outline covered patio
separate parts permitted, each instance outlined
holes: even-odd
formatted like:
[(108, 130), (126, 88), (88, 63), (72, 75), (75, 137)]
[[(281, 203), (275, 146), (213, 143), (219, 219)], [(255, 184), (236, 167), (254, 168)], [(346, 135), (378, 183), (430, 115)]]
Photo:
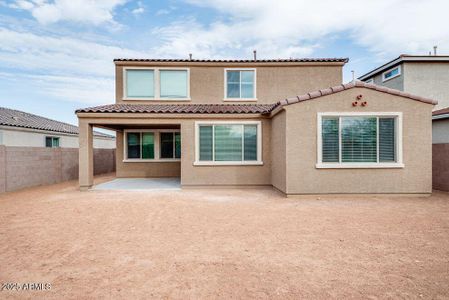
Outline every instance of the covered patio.
[(119, 190), (136, 191), (149, 191), (172, 190), (181, 190), (180, 179), (178, 176), (173, 178), (116, 178), (110, 181), (105, 182), (97, 184), (92, 187), (93, 190), (114, 190), (121, 191)]

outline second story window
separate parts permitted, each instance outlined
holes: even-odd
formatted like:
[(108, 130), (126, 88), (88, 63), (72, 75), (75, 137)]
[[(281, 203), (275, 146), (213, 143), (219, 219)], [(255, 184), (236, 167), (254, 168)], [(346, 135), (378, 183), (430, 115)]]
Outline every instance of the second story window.
[(255, 69), (225, 69), (225, 100), (256, 100), (256, 73)]
[(400, 66), (398, 66), (394, 68), (387, 71), (382, 74), (382, 81), (384, 82), (391, 79), (401, 75), (401, 70)]
[(123, 100), (175, 100), (179, 101), (184, 100), (189, 100), (189, 69), (155, 68), (140, 68), (126, 67), (124, 70)]
[(186, 70), (160, 70), (160, 98), (187, 98), (188, 94), (188, 85), (187, 80), (188, 78)]

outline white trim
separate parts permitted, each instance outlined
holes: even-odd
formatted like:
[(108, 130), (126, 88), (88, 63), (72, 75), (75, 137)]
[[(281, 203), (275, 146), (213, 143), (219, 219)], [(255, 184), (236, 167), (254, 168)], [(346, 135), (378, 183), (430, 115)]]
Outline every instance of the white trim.
[[(190, 68), (180, 67), (123, 67), (122, 81), (123, 85), (123, 91), (122, 100), (125, 101), (141, 100), (152, 101), (191, 101), (190, 92)], [(183, 70), (187, 71), (187, 97), (177, 98), (160, 98), (160, 70), (178, 70), (183, 71)], [(154, 79), (153, 83), (154, 97), (127, 97), (127, 70), (154, 70)]]
[[(180, 133), (180, 129), (135, 129), (125, 129), (123, 132), (123, 162), (173, 162), (180, 161), (180, 158), (172, 158), (174, 159), (166, 158), (160, 158), (160, 132), (169, 132)], [(154, 137), (154, 159), (129, 158), (127, 158), (127, 134), (130, 132), (135, 133), (152, 132)], [(140, 147), (142, 147), (142, 143), (140, 140)], [(142, 148), (140, 152), (142, 156)], [(175, 151), (174, 154), (175, 156)]]
[(398, 163), (316, 163), (316, 168), (336, 169), (340, 168), (345, 169), (354, 169), (363, 168), (367, 169), (376, 168), (404, 168), (404, 164)]
[[(317, 114), (317, 159), (316, 168), (404, 168), (403, 159), (403, 141), (402, 112), (322, 112)], [(392, 163), (376, 162), (378, 163), (344, 163), (340, 161), (342, 156), (341, 151), (341, 117), (347, 117), (350, 116), (369, 116), (377, 118), (376, 126), (378, 126), (378, 121), (379, 117), (395, 117), (397, 121), (395, 124), (396, 128), (395, 137), (395, 146), (396, 162)], [(322, 162), (322, 117), (339, 117), (339, 163), (328, 163)], [(379, 151), (377, 151), (377, 159), (379, 162)], [(377, 142), (378, 140), (378, 134), (379, 130), (377, 130)]]
[[(227, 102), (236, 101), (240, 102), (241, 101), (250, 101), (254, 102), (258, 100), (256, 92), (257, 92), (257, 72), (256, 68), (224, 68), (224, 96), (223, 101)], [(228, 98), (227, 95), (227, 71), (252, 71), (254, 72), (253, 93), (254, 97), (252, 98)], [(241, 81), (240, 83), (240, 96), (241, 94)]]
[[(401, 65), (399, 65), (386, 71), (382, 73), (382, 82), (385, 82), (397, 77), (401, 75)], [(398, 69), (398, 74), (391, 76), (393, 77), (385, 78), (385, 74), (391, 72), (395, 70), (396, 69)]]
[[(232, 165), (263, 165), (262, 156), (262, 121), (195, 121), (195, 160), (193, 165), (197, 166)], [(208, 125), (212, 126), (217, 125), (257, 125), (257, 160), (255, 161), (199, 161), (199, 127), (202, 125)], [(215, 158), (215, 147), (212, 147), (212, 157)], [(214, 130), (212, 130), (213, 138), (214, 142)], [(242, 130), (242, 137), (244, 133)], [(242, 156), (243, 154), (243, 148), (242, 149)], [(241, 146), (243, 147), (243, 142)]]

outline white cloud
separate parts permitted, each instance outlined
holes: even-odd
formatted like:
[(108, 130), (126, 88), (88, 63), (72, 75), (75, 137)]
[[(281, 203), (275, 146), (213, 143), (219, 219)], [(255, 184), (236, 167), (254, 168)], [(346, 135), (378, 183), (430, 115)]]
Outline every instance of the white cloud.
[(161, 37), (163, 43), (157, 53), (173, 56), (185, 56), (191, 52), (197, 57), (232, 56), (236, 53), (247, 53), (250, 57), (252, 48), (258, 48), (259, 57), (284, 57), (310, 55), (318, 47), (337, 34), (347, 35), (354, 42), (380, 55), (396, 55), (405, 52), (425, 54), (436, 43), (442, 48), (449, 49), (449, 25), (446, 15), (449, 10), (449, 2), (445, 0), (364, 0), (347, 0), (337, 2), (333, 0), (277, 0), (276, 2), (268, 0), (189, 0), (191, 4), (214, 9), (226, 19), (205, 25), (193, 19), (178, 21), (168, 26), (157, 28), (153, 33)]
[(138, 1), (138, 7), (132, 10), (132, 12), (134, 15), (138, 15), (144, 13), (145, 11), (144, 5), (143, 5), (142, 1)]
[(68, 101), (75, 101), (93, 104), (110, 103), (114, 101), (114, 69), (113, 58), (124, 57), (144, 57), (145, 53), (110, 45), (106, 45), (72, 38), (41, 36), (36, 34), (19, 32), (7, 29), (0, 28), (0, 64), (5, 70), (14, 69), (13, 73), (3, 71), (3, 76), (10, 74), (9, 79), (20, 78), (32, 85), (38, 87), (37, 91), (41, 93)]
[(43, 36), (31, 33), (24, 33), (2, 28), (0, 28), (0, 61), (3, 67), (19, 68), (37, 71), (49, 71), (54, 73), (67, 74), (86, 74), (102, 76), (113, 76), (113, 58), (124, 57), (144, 57), (145, 53), (111, 45), (106, 45), (74, 38)]
[(52, 0), (17, 0), (9, 6), (9, 7), (30, 11), (34, 18), (41, 24), (49, 24), (61, 21), (68, 21), (91, 24), (97, 25), (105, 23), (116, 24), (113, 18), (113, 12), (116, 7), (127, 2), (127, 0)]

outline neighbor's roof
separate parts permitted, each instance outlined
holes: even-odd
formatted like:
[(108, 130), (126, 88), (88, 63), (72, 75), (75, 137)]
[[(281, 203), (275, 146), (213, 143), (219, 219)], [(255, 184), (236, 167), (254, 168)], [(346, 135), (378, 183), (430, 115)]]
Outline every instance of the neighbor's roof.
[(110, 104), (112, 105), (107, 105), (85, 108), (76, 110), (76, 113), (160, 113), (183, 114), (268, 114), (277, 104)]
[(152, 58), (144, 59), (117, 58), (116, 58), (113, 62), (163, 62), (161, 63), (170, 62), (197, 63), (270, 63), (309, 62), (339, 62), (346, 63), (350, 60), (347, 58), (300, 58), (278, 59), (256, 59), (258, 60), (250, 59), (156, 59)]
[(430, 104), (437, 104), (437, 101), (432, 99), (414, 95), (397, 90), (384, 87), (359, 81), (354, 81), (349, 83), (343, 84), (325, 89), (315, 91), (302, 95), (282, 100), (277, 105), (283, 106), (301, 102), (318, 98), (324, 96), (334, 94), (346, 90), (354, 88), (364, 88), (373, 90), (414, 100)]
[(449, 118), (449, 107), (438, 110), (434, 111), (433, 111), (432, 115), (432, 119), (434, 120), (441, 119), (445, 119)]
[(396, 66), (404, 62), (449, 62), (449, 56), (433, 55), (424, 55), (420, 56), (416, 55), (409, 55), (403, 54), (398, 57), (377, 68), (376, 68), (361, 76), (357, 79), (364, 81), (380, 73)]
[[(25, 112), (2, 107), (0, 107), (0, 125), (5, 126), (24, 128), (56, 132), (70, 134), (78, 134), (79, 132), (78, 127), (67, 123), (61, 122)], [(94, 135), (98, 137), (104, 137), (113, 138), (113, 136), (94, 131)]]

